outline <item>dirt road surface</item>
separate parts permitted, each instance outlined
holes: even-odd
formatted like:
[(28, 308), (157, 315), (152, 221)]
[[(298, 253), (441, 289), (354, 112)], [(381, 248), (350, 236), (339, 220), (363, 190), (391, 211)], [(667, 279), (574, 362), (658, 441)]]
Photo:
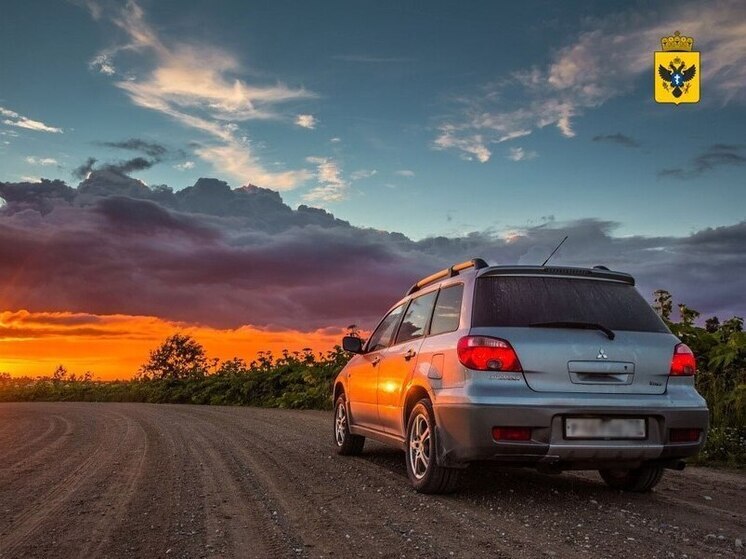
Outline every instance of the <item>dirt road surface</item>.
[(409, 489), (402, 452), (368, 441), (363, 456), (349, 459), (332, 453), (330, 413), (238, 408), (129, 404), (33, 403), (0, 405), (0, 558), (206, 557), (519, 557), (744, 557), (746, 541), (746, 475), (697, 467), (670, 473), (651, 495), (624, 494), (607, 489), (595, 473), (547, 475), (486, 465), (471, 466), (460, 494), (444, 497), (422, 496)]

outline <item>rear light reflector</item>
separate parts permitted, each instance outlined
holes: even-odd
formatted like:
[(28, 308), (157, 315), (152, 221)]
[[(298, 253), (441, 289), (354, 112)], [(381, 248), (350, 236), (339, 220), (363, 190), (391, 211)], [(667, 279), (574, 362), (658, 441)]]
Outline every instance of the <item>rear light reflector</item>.
[(484, 336), (465, 336), (460, 339), (457, 345), (457, 351), (460, 362), (467, 368), (484, 371), (522, 372), (522, 368), (516, 352), (506, 340)]
[(691, 376), (695, 374), (696, 368), (696, 359), (691, 349), (685, 344), (681, 343), (675, 346), (671, 363), (670, 374), (672, 376)]
[(497, 441), (527, 441), (531, 440), (531, 428), (527, 427), (492, 427), (492, 433), (493, 439)]
[(693, 428), (677, 428), (673, 429), (670, 429), (669, 436), (669, 442), (696, 442), (699, 440), (701, 433), (701, 429)]

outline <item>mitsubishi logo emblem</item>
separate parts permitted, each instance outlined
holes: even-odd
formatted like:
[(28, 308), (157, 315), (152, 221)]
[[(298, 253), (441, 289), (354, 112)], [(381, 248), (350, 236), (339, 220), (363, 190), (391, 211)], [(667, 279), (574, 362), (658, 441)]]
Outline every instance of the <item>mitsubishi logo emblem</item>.
[(597, 356), (596, 359), (608, 359), (608, 357), (604, 349), (602, 347), (599, 351)]

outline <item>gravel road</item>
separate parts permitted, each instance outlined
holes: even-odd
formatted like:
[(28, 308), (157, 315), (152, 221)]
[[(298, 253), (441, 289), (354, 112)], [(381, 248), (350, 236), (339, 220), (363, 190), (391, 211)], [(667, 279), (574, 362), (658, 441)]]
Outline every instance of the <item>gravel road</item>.
[(147, 557), (519, 557), (746, 557), (746, 474), (697, 467), (669, 473), (651, 495), (624, 494), (607, 489), (595, 473), (569, 473), (553, 476), (480, 464), (471, 466), (460, 494), (444, 497), (416, 495), (408, 486), (402, 452), (368, 441), (362, 457), (350, 458), (336, 456), (331, 445), (331, 414), (324, 412), (134, 404), (34, 403), (0, 405), (0, 558)]

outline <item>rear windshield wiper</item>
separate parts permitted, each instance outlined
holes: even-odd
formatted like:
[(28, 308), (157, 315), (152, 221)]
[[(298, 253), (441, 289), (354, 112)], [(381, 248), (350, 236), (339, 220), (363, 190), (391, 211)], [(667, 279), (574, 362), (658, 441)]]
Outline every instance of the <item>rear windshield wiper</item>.
[(529, 324), (529, 327), (563, 328), (586, 329), (594, 329), (602, 331), (611, 340), (615, 339), (615, 335), (614, 331), (603, 325), (597, 323), (566, 321), (556, 321), (554, 322), (538, 322)]

